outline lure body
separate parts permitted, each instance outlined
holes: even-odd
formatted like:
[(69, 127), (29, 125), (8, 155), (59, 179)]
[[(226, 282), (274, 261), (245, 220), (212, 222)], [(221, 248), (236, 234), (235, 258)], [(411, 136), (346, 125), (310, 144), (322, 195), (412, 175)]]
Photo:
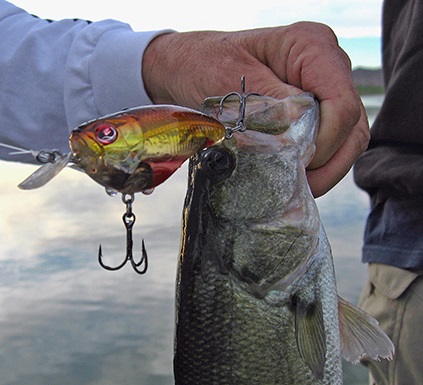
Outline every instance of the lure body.
[(168, 178), (181, 166), (184, 161), (202, 149), (221, 142), (225, 136), (225, 127), (217, 120), (197, 111), (182, 107), (170, 105), (157, 105), (128, 109), (87, 122), (72, 131), (69, 141), (76, 165), (81, 168), (93, 179), (98, 183), (108, 188), (124, 193), (133, 193), (148, 190), (162, 183)]

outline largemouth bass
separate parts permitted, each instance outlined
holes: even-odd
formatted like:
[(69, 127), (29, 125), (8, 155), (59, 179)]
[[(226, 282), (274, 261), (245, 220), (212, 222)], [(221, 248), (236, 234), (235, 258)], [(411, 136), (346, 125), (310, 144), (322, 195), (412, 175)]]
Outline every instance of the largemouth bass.
[[(174, 371), (176, 385), (248, 385), (295, 384), (342, 385), (341, 353), (349, 361), (356, 362), (365, 354), (375, 359), (392, 357), (394, 348), (390, 340), (367, 314), (338, 298), (331, 250), (306, 178), (305, 169), (313, 155), (319, 108), (312, 95), (304, 94), (282, 100), (252, 96), (246, 102), (246, 130), (196, 155), (190, 162), (188, 188), (184, 209), (183, 230), (177, 280)], [(205, 104), (205, 112), (232, 124), (238, 116), (238, 109), (224, 106), (223, 114), (219, 116), (219, 100), (212, 99)], [(269, 129), (263, 118), (271, 113), (280, 117), (280, 124)]]

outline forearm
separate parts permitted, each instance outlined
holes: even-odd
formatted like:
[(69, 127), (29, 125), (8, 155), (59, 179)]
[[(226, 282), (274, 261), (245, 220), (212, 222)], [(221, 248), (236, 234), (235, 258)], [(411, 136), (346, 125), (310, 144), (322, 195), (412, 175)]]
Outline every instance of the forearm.
[[(68, 151), (68, 132), (84, 121), (127, 107), (152, 103), (145, 91), (141, 73), (141, 66), (144, 50), (152, 39), (162, 32), (135, 32), (126, 24), (112, 20), (90, 23), (83, 20), (64, 20), (51, 22), (37, 18), (5, 1), (0, 2), (0, 141), (21, 147), (34, 149), (57, 148), (63, 151)], [(15, 156), (11, 157), (7, 156), (8, 151), (1, 150), (0, 155), (3, 159), (20, 160)]]

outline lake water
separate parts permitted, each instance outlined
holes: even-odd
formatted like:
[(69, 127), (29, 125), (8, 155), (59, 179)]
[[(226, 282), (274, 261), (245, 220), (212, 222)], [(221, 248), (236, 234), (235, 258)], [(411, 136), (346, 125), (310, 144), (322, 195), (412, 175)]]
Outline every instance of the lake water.
[[(35, 166), (0, 162), (0, 385), (173, 385), (172, 369), (175, 277), (180, 235), (181, 212), (186, 188), (186, 165), (150, 196), (137, 194), (133, 209), (138, 218), (134, 228), (135, 255), (139, 254), (141, 238), (145, 238), (150, 264), (147, 275), (139, 276), (128, 266), (117, 272), (109, 272), (101, 269), (97, 262), (98, 245), (101, 241), (106, 264), (118, 264), (123, 260), (125, 252), (125, 232), (121, 217), (125, 209), (121, 199), (108, 197), (103, 189), (82, 173), (67, 169), (43, 188), (31, 191), (19, 190), (16, 185), (34, 171)], [(363, 228), (368, 209), (367, 195), (355, 187), (350, 174), (330, 192), (317, 200), (325, 227), (332, 245), (340, 294), (356, 304), (362, 286), (366, 278), (366, 268), (360, 261)], [(366, 385), (366, 371), (359, 366), (347, 365), (345, 369), (345, 385)], [(382, 96), (369, 96), (364, 99), (371, 121), (381, 104)]]

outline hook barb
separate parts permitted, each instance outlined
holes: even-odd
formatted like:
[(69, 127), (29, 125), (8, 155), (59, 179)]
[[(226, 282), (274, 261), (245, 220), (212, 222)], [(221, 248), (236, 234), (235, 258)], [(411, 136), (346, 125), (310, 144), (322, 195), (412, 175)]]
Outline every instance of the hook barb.
[[(142, 239), (142, 256), (139, 262), (135, 262), (133, 258), (130, 259), (133, 269), (139, 274), (143, 274), (147, 271), (148, 267), (148, 259), (146, 250), (145, 245), (144, 239)], [(143, 265), (143, 266), (140, 270), (139, 267)]]
[(109, 266), (105, 264), (104, 264), (103, 260), (102, 249), (101, 244), (99, 245), (98, 254), (98, 261), (101, 267), (107, 270), (111, 271), (115, 271), (121, 269), (126, 263), (127, 262), (127, 258), (119, 265), (115, 267)]

